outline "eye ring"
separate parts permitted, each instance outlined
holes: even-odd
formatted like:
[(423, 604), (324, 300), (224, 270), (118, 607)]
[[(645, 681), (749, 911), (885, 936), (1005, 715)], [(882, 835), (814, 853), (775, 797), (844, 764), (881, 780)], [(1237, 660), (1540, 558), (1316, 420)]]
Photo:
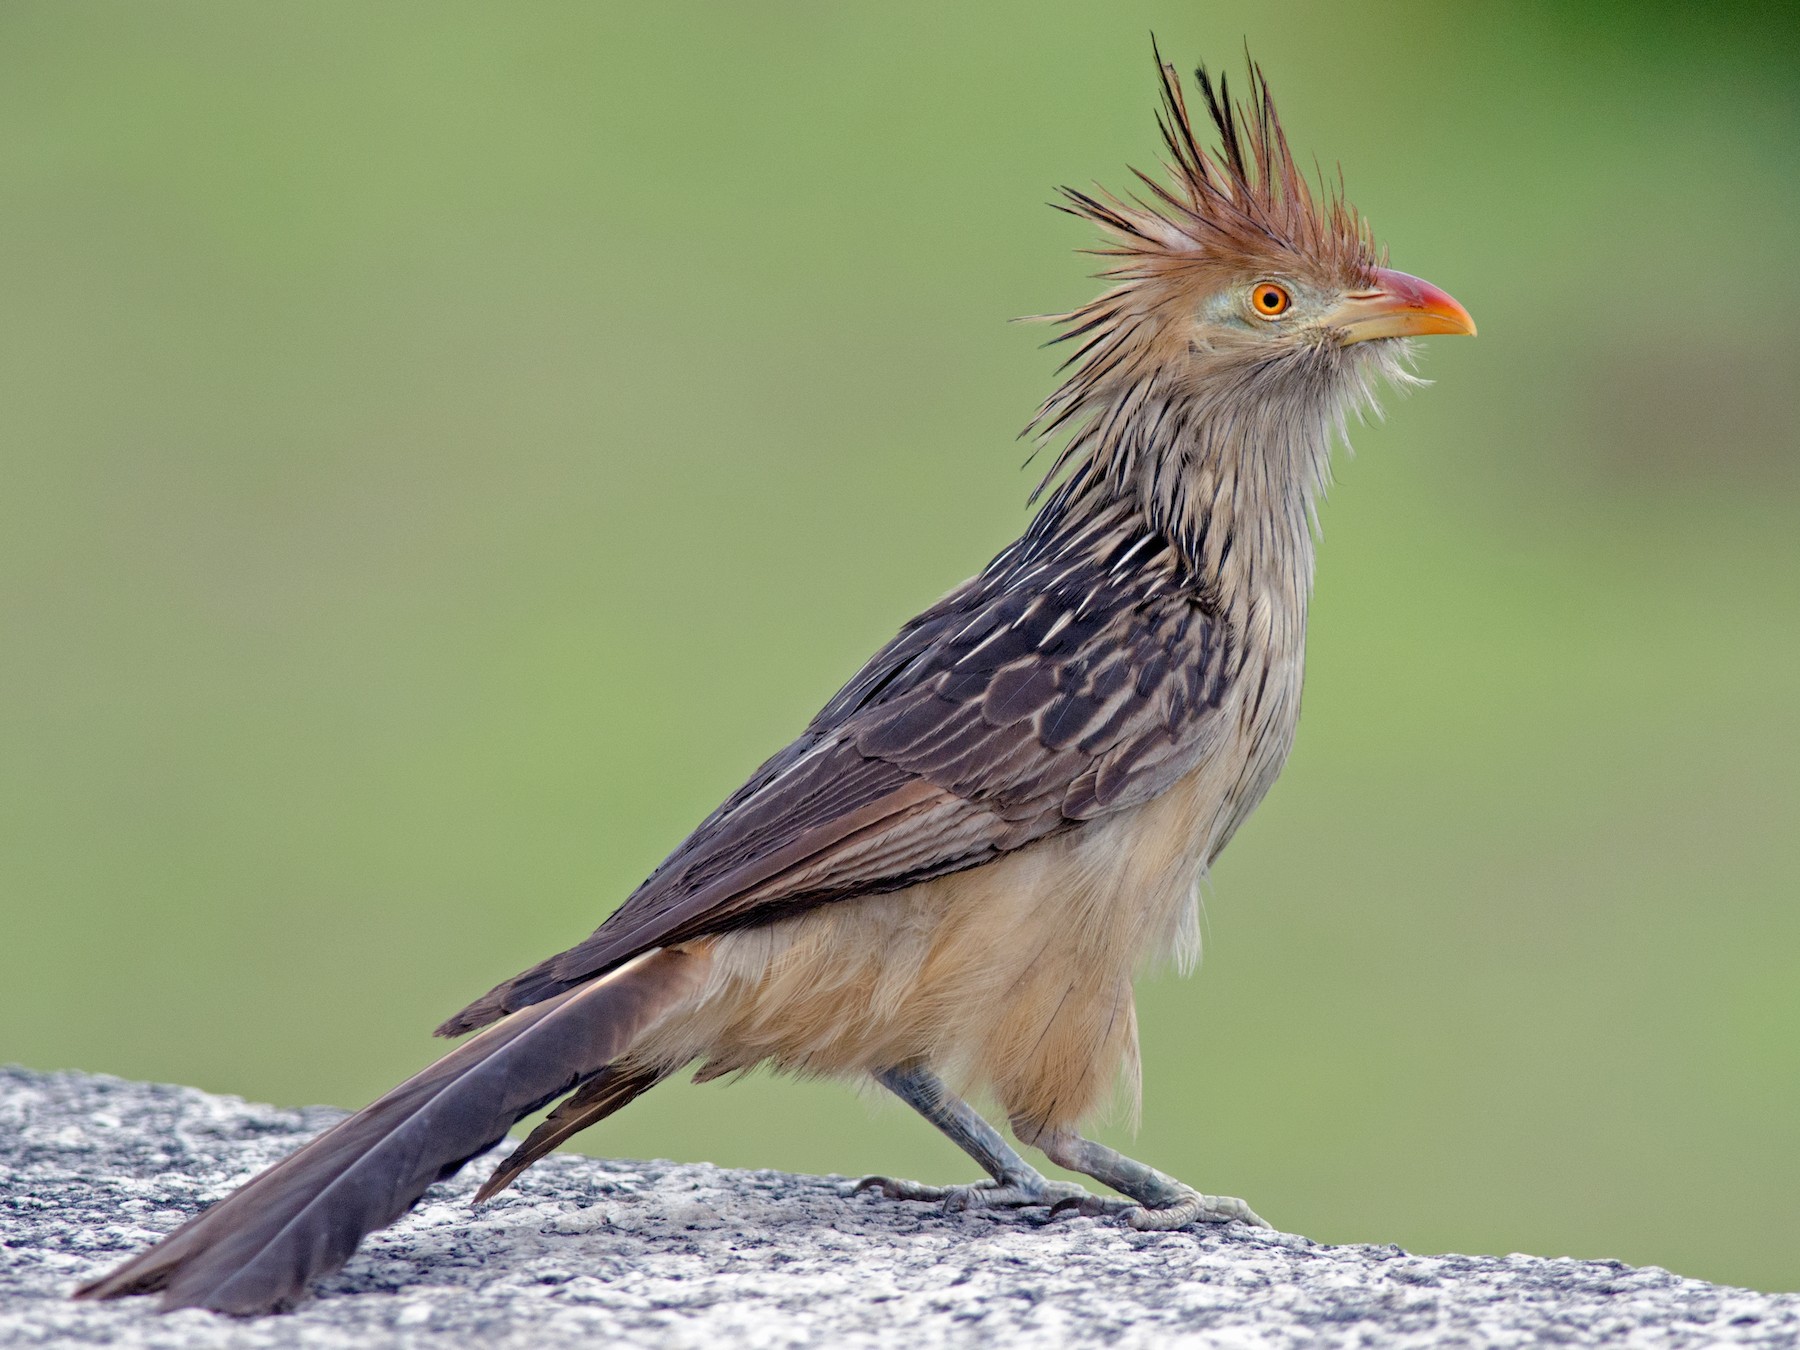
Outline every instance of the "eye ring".
[(1260, 281), (1251, 288), (1250, 298), (1251, 307), (1259, 317), (1270, 319), (1280, 317), (1291, 307), (1292, 299), (1290, 292), (1284, 287), (1274, 281)]

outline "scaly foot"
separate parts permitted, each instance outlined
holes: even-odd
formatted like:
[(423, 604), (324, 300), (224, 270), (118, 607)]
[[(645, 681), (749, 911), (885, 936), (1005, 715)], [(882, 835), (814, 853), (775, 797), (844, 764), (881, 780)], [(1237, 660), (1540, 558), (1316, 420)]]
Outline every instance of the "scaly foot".
[[(1240, 1222), (1257, 1227), (1272, 1227), (1239, 1198), (1206, 1196), (1174, 1178), (1096, 1141), (1085, 1139), (1070, 1128), (1040, 1129), (1019, 1132), (1058, 1165), (1094, 1178), (1138, 1202), (1126, 1211), (1128, 1223), (1139, 1230), (1170, 1230), (1198, 1223)], [(1054, 1206), (1053, 1214), (1070, 1209), (1083, 1214), (1118, 1212), (1074, 1200)]]
[(1133, 1202), (1092, 1196), (1077, 1184), (1047, 1179), (1034, 1172), (1008, 1176), (1005, 1180), (948, 1186), (939, 1186), (883, 1176), (868, 1176), (855, 1183), (851, 1195), (874, 1189), (889, 1199), (940, 1202), (947, 1212), (978, 1209), (1084, 1205), (1109, 1206), (1095, 1209), (1094, 1213), (1114, 1213), (1136, 1207)]
[(1052, 1218), (1069, 1211), (1089, 1217), (1123, 1212), (1129, 1224), (1137, 1230), (1160, 1231), (1179, 1229), (1198, 1223), (1218, 1223), (1241, 1222), (1253, 1227), (1273, 1228), (1242, 1200), (1234, 1197), (1208, 1196), (1183, 1186), (1183, 1193), (1171, 1203), (1151, 1207), (1134, 1202), (1093, 1196), (1075, 1197), (1059, 1202), (1052, 1207)]

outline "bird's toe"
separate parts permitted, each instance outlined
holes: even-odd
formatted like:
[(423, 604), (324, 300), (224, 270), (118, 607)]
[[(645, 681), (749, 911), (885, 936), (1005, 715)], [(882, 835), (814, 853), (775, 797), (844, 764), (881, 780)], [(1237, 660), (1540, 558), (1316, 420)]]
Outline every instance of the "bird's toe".
[(870, 1175), (862, 1178), (853, 1184), (847, 1193), (852, 1196), (869, 1191), (877, 1191), (886, 1198), (900, 1200), (923, 1201), (946, 1201), (949, 1192), (956, 1189), (930, 1185), (909, 1180), (878, 1175)]
[(1143, 1231), (1167, 1231), (1186, 1227), (1199, 1223), (1219, 1224), (1237, 1222), (1253, 1227), (1272, 1228), (1244, 1200), (1234, 1197), (1205, 1195), (1189, 1189), (1186, 1194), (1171, 1204), (1152, 1207), (1133, 1205), (1126, 1218), (1133, 1228)]

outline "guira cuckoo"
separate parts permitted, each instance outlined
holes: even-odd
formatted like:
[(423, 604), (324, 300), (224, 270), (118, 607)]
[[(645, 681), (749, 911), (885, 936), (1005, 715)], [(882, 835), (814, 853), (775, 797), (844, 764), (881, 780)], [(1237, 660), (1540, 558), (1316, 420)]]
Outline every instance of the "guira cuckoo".
[[(1242, 1200), (1209, 1196), (1078, 1133), (1118, 1080), (1137, 1086), (1134, 971), (1162, 955), (1190, 965), (1197, 950), (1197, 884), (1278, 774), (1296, 733), (1315, 519), (1332, 443), (1384, 382), (1406, 381), (1410, 337), (1476, 331), (1466, 309), (1434, 285), (1384, 267), (1365, 221), (1335, 192), (1313, 189), (1294, 163), (1264, 77), (1252, 66), (1247, 100), (1196, 72), (1202, 122), (1192, 116), (1178, 75), (1160, 61), (1166, 173), (1133, 198), (1065, 189), (1063, 207), (1105, 232), (1109, 291), (1061, 319), (1073, 355), (1028, 430), (1066, 441), (1034, 499), (1042, 503), (1027, 531), (975, 576), (906, 624), (790, 743), (700, 825), (590, 937), (495, 987), (438, 1028), (475, 1037), (79, 1293), (98, 1298), (162, 1291), (164, 1305), (251, 1315), (289, 1307), (359, 1244), (539, 1107), (564, 1099), (480, 1188), (484, 1200), (561, 1142), (692, 1063), (703, 1080), (758, 1065), (804, 1074), (878, 1078), (968, 1152), (991, 1179), (950, 1189), (876, 1177), (866, 1183), (896, 1198), (1123, 1213), (1139, 1229), (1259, 1219)], [(1019, 1141), (1124, 1196), (1104, 1199), (1042, 1176), (948, 1085), (991, 1095)]]

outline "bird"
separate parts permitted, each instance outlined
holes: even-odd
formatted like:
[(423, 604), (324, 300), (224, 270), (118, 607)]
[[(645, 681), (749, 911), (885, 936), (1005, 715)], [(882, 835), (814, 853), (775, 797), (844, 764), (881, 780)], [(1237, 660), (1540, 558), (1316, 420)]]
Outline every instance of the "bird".
[[(478, 1189), (478, 1203), (502, 1191), (531, 1163), (683, 1069), (703, 1081), (755, 1068), (883, 1085), (967, 1152), (987, 1179), (954, 1187), (872, 1176), (857, 1187), (895, 1201), (1119, 1217), (1142, 1230), (1264, 1221), (1240, 1198), (1209, 1195), (1080, 1132), (1121, 1086), (1134, 1096), (1140, 1077), (1133, 978), (1159, 960), (1190, 969), (1199, 952), (1198, 894), (1209, 867), (1277, 778), (1296, 736), (1320, 503), (1335, 448), (1386, 388), (1414, 383), (1414, 337), (1476, 333), (1469, 311), (1437, 286), (1393, 269), (1341, 186), (1297, 167), (1265, 74), (1252, 60), (1244, 98), (1199, 66), (1189, 87), (1155, 49), (1163, 164), (1125, 193), (1064, 188), (1057, 204), (1100, 232), (1102, 295), (1059, 317), (1067, 358), (1025, 433), (1053, 453), (1026, 530), (979, 572), (905, 624), (786, 746), (693, 830), (592, 935), (494, 987), (443, 1023), (437, 1034), (470, 1039), (75, 1295), (96, 1300), (160, 1292), (163, 1306), (249, 1316), (291, 1309), (378, 1230), (540, 1108), (558, 1103)], [(966, 1099), (979, 1091), (997, 1105), (1017, 1142), (1112, 1192), (1046, 1178)]]

